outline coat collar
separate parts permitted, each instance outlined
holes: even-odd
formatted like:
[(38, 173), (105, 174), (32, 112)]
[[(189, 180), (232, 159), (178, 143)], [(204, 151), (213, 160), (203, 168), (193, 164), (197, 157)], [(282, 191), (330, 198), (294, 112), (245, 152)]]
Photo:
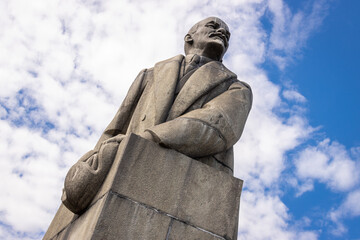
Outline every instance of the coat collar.
[(175, 91), (179, 76), (181, 65), (184, 58), (182, 54), (156, 64), (154, 68), (154, 93), (155, 117), (155, 125), (166, 121), (166, 119), (174, 119), (182, 114), (199, 98), (221, 83), (231, 78), (236, 78), (236, 75), (229, 70), (219, 61), (211, 61), (205, 64), (195, 71), (183, 87), (174, 101)]
[(170, 59), (157, 63), (154, 68), (154, 93), (155, 117), (155, 125), (160, 123), (165, 122), (168, 113), (170, 109), (174, 99), (174, 95), (180, 71), (181, 64), (184, 58), (184, 55), (179, 55)]
[(184, 86), (179, 93), (173, 104), (168, 116), (168, 120), (174, 119), (184, 113), (198, 98), (202, 96), (221, 83), (231, 78), (236, 78), (236, 75), (226, 68), (221, 62), (215, 61), (211, 61), (204, 65), (194, 72), (192, 76), (188, 79)]

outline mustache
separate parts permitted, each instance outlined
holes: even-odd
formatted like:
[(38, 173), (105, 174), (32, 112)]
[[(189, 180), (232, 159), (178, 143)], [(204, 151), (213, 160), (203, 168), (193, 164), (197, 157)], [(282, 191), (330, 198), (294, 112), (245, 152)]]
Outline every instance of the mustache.
[(228, 45), (228, 40), (226, 36), (223, 34), (219, 32), (213, 32), (209, 34), (209, 37), (220, 37), (226, 45), (227, 43)]

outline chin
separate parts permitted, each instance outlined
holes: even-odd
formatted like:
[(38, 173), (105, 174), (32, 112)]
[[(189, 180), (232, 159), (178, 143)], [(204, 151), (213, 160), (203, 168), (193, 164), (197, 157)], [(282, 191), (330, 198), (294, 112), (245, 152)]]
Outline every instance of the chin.
[(209, 43), (208, 48), (209, 55), (213, 56), (212, 59), (221, 60), (222, 58), (222, 57), (226, 51), (226, 47), (224, 45), (223, 41), (214, 39), (216, 40), (215, 41), (211, 41), (211, 43)]

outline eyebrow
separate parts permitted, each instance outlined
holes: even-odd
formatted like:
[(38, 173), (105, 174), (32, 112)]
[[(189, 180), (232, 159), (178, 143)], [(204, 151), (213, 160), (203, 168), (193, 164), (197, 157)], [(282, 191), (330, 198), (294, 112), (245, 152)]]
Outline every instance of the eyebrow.
[(212, 21), (207, 22), (206, 25), (209, 24), (213, 24), (217, 26), (218, 26), (220, 25), (216, 22), (212, 20)]
[[(220, 24), (215, 21), (212, 20), (208, 22), (204, 25), (211, 24), (213, 24), (217, 26), (215, 27), (220, 27)], [(225, 31), (226, 29), (226, 34), (230, 35), (229, 36), (230, 38), (231, 33), (227, 30), (228, 29), (224, 27)]]

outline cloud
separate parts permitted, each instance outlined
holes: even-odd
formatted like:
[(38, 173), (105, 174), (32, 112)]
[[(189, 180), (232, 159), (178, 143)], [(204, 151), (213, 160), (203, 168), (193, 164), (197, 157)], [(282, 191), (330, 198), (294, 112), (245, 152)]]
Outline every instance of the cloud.
[(268, 52), (269, 58), (273, 60), (279, 68), (283, 70), (288, 65), (292, 63), (294, 59), (298, 57), (301, 52), (301, 48), (305, 45), (307, 40), (320, 25), (327, 14), (328, 10), (328, 4), (326, 0), (322, 0), (308, 1), (304, 9), (300, 10), (293, 14), (284, 1), (280, 0), (269, 0), (269, 12), (271, 16), (271, 22), (273, 26), (270, 36), (269, 47)]
[(282, 93), (285, 99), (292, 101), (296, 101), (297, 102), (302, 103), (306, 102), (306, 98), (298, 92), (293, 90), (284, 90)]
[(335, 227), (331, 230), (334, 235), (340, 236), (348, 230), (345, 225), (344, 226), (343, 220), (347, 218), (352, 218), (360, 216), (360, 204), (359, 206), (360, 198), (360, 188), (349, 193), (345, 200), (337, 209), (333, 209), (333, 210), (329, 212), (329, 218), (335, 223)]
[[(235, 147), (235, 175), (245, 180), (245, 186), (241, 202), (239, 239), (260, 239), (276, 237), (280, 239), (318, 239), (318, 232), (306, 230), (306, 225), (292, 226), (293, 218), (280, 197), (282, 193), (279, 180), (287, 167), (287, 153), (305, 142), (314, 130), (309, 124), (303, 113), (305, 98), (298, 92), (292, 89), (284, 90), (282, 86), (272, 83), (260, 65), (270, 58), (283, 68), (296, 57), (308, 38), (320, 24), (325, 11), (320, 5), (321, 1), (314, 1), (310, 10), (299, 11), (293, 15), (283, 1), (248, 0), (236, 1), (172, 1), (54, 1), (28, 1), (12, 0), (0, 2), (0, 21), (4, 34), (0, 34), (0, 115), (0, 157), (0, 174), (4, 180), (0, 185), (3, 196), (0, 200), (0, 238), (11, 239), (39, 239), (50, 223), (60, 202), (61, 189), (67, 169), (83, 154), (93, 147), (101, 133), (115, 113), (133, 80), (141, 69), (151, 67), (157, 62), (183, 52), (183, 37), (191, 25), (207, 16), (219, 16), (228, 23), (232, 32), (229, 51), (224, 60), (225, 65), (235, 72), (239, 79), (250, 84), (254, 94), (254, 105), (241, 140)], [(294, 185), (304, 192), (312, 189), (312, 181), (319, 180), (339, 191), (329, 176), (332, 168), (340, 166), (346, 174), (353, 161), (348, 159), (348, 165), (333, 164), (334, 153), (323, 164), (324, 172), (305, 173), (299, 160), (297, 177), (301, 180), (295, 178)], [(271, 13), (272, 29), (264, 29), (261, 20), (267, 12)], [(342, 181), (341, 192), (352, 188), (351, 182), (340, 173), (337, 179)], [(336, 145), (325, 142), (324, 150), (309, 150), (321, 154)]]
[(317, 180), (325, 184), (334, 191), (348, 191), (350, 190), (359, 183), (359, 178), (360, 174), (357, 162), (350, 157), (344, 146), (339, 143), (334, 141), (332, 143), (329, 139), (325, 139), (316, 146), (309, 146), (300, 152), (295, 160), (296, 172), (300, 179), (307, 180)]
[[(239, 239), (250, 239), (254, 240), (269, 239), (277, 239), (281, 240), (296, 239), (313, 240), (318, 239), (318, 234), (314, 231), (305, 231), (301, 228), (305, 226), (290, 226), (289, 222), (291, 218), (288, 213), (288, 209), (278, 197), (260, 193), (252, 192), (243, 192), (240, 208), (241, 208), (240, 212), (246, 216), (246, 218), (240, 218), (239, 229)], [(309, 218), (304, 223), (309, 224)]]
[(299, 183), (298, 179), (294, 177), (291, 177), (287, 179), (287, 183), (293, 188), (296, 189), (296, 193), (295, 196), (297, 197), (301, 196), (305, 192), (314, 190), (314, 181), (311, 179), (306, 179), (306, 180)]
[[(0, 182), (0, 187), (3, 193), (0, 200), (1, 208), (0, 221), (4, 224), (11, 226), (15, 232), (28, 232), (34, 234), (43, 230), (48, 224), (52, 217), (51, 209), (61, 193), (61, 180), (65, 171), (64, 166), (60, 165), (62, 155), (58, 145), (49, 142), (43, 138), (39, 132), (32, 132), (25, 128), (14, 128), (4, 121), (0, 121), (0, 126), (2, 137), (0, 143), (0, 156), (3, 161), (0, 161), (0, 171), (3, 181)], [(36, 221), (33, 220), (36, 215)]]
[[(249, 189), (254, 189), (268, 187), (272, 186), (279, 178), (281, 174), (285, 169), (286, 153), (297, 146), (310, 136), (314, 129), (308, 125), (307, 120), (302, 114), (302, 111), (297, 110), (300, 103), (293, 106), (294, 108), (287, 104), (281, 99), (279, 86), (276, 85), (269, 81), (265, 74), (260, 70), (255, 74), (254, 72), (248, 80), (253, 88), (254, 99), (253, 106), (242, 137), (239, 144), (235, 148), (235, 155), (238, 158), (235, 165), (235, 175), (245, 180)], [(277, 112), (288, 112), (287, 117), (282, 117)]]

